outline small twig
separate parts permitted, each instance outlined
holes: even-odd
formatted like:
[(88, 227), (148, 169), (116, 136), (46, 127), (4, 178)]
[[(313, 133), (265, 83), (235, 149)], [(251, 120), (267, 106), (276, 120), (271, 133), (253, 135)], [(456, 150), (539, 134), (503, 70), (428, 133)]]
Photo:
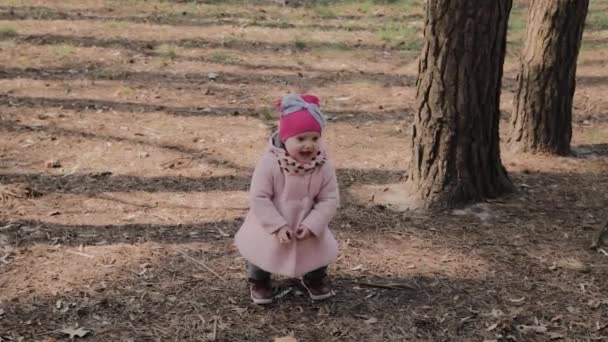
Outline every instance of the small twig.
[(289, 287), (289, 288), (283, 291), (275, 296), (276, 299), (279, 299), (283, 297), (293, 291), (294, 288), (293, 287)]
[(161, 135), (161, 132), (157, 130), (147, 127), (140, 125), (136, 125), (136, 126), (148, 131), (150, 131), (158, 135)]
[(218, 319), (217, 316), (214, 320), (214, 324), (212, 337), (211, 340), (214, 341), (217, 339), (217, 328), (218, 322), (217, 324)]
[(384, 284), (377, 283), (361, 282), (357, 282), (356, 284), (361, 286), (373, 288), (377, 288), (395, 290), (418, 290), (414, 287), (409, 285), (403, 284), (392, 283)]
[(269, 323), (266, 323), (267, 326), (271, 328), (271, 329), (275, 331), (275, 333), (279, 334), (283, 334), (283, 332), (273, 325)]
[(4, 256), (3, 255), (0, 259), (1, 262), (8, 265), (9, 263), (10, 265), (10, 261), (8, 261), (8, 259), (12, 254), (12, 252), (10, 252), (6, 253)]
[(16, 226), (15, 224), (11, 223), (8, 224), (2, 227), (0, 227), (0, 231), (7, 230), (12, 228)]
[(154, 213), (151, 215), (161, 219), (165, 221), (175, 221), (174, 219), (158, 214)]
[(33, 335), (33, 337), (37, 337), (45, 335), (53, 334), (56, 333), (61, 332), (62, 329), (57, 329), (55, 330), (47, 331)]
[(350, 332), (351, 328), (352, 327), (347, 327), (344, 331), (344, 332), (337, 336), (332, 339), (332, 342), (335, 342), (339, 340), (343, 337), (347, 335)]
[(172, 336), (167, 331), (160, 327), (159, 326), (158, 324), (154, 324), (153, 327), (155, 331), (156, 329), (156, 333), (160, 332), (162, 335), (167, 336)]
[(67, 250), (66, 252), (77, 255), (93, 259), (94, 257), (95, 256), (84, 253), (76, 251)]
[(193, 258), (184, 252), (178, 249), (175, 249), (175, 250), (189, 260), (202, 267), (214, 275), (219, 279), (226, 283), (228, 283), (228, 281), (226, 280), (202, 262)]
[(406, 339), (407, 335), (405, 331), (402, 327), (398, 327), (398, 328), (403, 335), (404, 339), (405, 337)]
[(132, 202), (109, 195), (103, 194), (93, 196), (95, 197), (111, 201), (114, 201), (120, 203), (137, 207), (141, 207), (145, 208), (152, 209), (156, 208), (158, 206), (147, 205), (149, 204), (136, 203)]
[(74, 166), (71, 170), (62, 176), (63, 178), (68, 177), (76, 173), (80, 167), (79, 163), (78, 165)]

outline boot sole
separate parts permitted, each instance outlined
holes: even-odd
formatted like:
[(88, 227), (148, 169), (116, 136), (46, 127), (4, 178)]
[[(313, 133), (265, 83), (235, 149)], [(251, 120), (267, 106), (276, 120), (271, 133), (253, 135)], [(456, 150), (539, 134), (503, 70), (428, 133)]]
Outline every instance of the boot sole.
[(301, 279), (301, 283), (303, 286), (307, 291), (311, 299), (315, 301), (319, 301), (327, 299), (335, 295), (335, 294), (332, 289), (331, 291), (326, 294), (318, 295), (314, 295), (306, 285), (303, 279)]
[(272, 303), (273, 302), (273, 298), (257, 298), (253, 297), (253, 295), (250, 290), (250, 296), (254, 304), (261, 305), (267, 305)]

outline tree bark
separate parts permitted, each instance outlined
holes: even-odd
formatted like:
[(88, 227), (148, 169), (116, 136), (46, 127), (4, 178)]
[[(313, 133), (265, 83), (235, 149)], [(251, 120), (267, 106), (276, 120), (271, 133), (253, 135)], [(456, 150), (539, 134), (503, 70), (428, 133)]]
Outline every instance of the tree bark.
[(423, 49), (419, 64), (419, 72), (417, 82), (417, 110), (413, 126), (411, 150), (411, 160), (406, 188), (417, 197), (418, 205), (427, 208), (453, 207), (487, 198), (493, 198), (514, 189), (500, 158), (499, 133), (499, 103), (508, 18), (512, 5), (512, 0), (428, 0), (427, 7)]
[(562, 155), (569, 154), (572, 131), (572, 103), (575, 90), (576, 65), (581, 43), (585, 20), (588, 10), (589, 0), (532, 0), (529, 7), (527, 35), (520, 63), (520, 70), (517, 77), (518, 88), (514, 100), (509, 141), (511, 148), (517, 151), (537, 153), (548, 153)]

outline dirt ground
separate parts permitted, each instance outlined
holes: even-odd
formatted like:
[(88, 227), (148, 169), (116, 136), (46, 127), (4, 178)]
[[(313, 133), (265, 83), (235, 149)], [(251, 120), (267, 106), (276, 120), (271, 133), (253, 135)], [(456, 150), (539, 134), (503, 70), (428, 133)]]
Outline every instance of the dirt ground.
[[(142, 341), (269, 341), (289, 335), (301, 341), (608, 341), (608, 254), (589, 249), (593, 235), (608, 219), (605, 208), (608, 201), (608, 26), (592, 16), (579, 61), (574, 109), (573, 157), (515, 155), (503, 145), (502, 159), (519, 192), (462, 209), (438, 213), (398, 212), (375, 202), (372, 190), (402, 181), (409, 158), (408, 144), (414, 104), (418, 45), (424, 10), (417, 1), (343, 3), (335, 6), (286, 6), (274, 2), (234, 1), (221, 4), (199, 4), (195, 2), (90, 0), (8, 0), (0, 2), (0, 341)], [(338, 296), (326, 302), (312, 303), (292, 279), (277, 279), (278, 300), (267, 308), (250, 304), (242, 261), (232, 243), (247, 208), (247, 192), (252, 169), (264, 148), (275, 121), (273, 104), (282, 94), (307, 90), (319, 95), (331, 122), (325, 135), (339, 175), (343, 204), (331, 226), (340, 243), (340, 257), (330, 271)], [(503, 81), (501, 135), (507, 135), (522, 29), (513, 22)], [(593, 2), (592, 13), (608, 10), (607, 0)], [(526, 4), (515, 0), (515, 13), (521, 16)]]

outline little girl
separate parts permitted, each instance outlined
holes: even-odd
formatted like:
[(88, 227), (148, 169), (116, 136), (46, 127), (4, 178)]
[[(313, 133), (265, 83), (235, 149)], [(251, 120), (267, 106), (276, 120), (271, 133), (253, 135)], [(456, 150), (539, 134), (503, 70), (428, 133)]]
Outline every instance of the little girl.
[(326, 274), (327, 266), (337, 259), (337, 242), (327, 226), (335, 214), (339, 200), (337, 181), (334, 167), (327, 159), (321, 143), (322, 131), (326, 123), (324, 114), (320, 111), (318, 98), (314, 96), (289, 94), (277, 106), (280, 113), (279, 130), (272, 135), (269, 147), (257, 164), (252, 178), (250, 192), (250, 210), (242, 226), (235, 237), (237, 249), (248, 262), (248, 274), (251, 298), (255, 304), (270, 304), (273, 299), (271, 273), (292, 277), (302, 277), (302, 283), (313, 300), (321, 300), (331, 297), (333, 293)]

